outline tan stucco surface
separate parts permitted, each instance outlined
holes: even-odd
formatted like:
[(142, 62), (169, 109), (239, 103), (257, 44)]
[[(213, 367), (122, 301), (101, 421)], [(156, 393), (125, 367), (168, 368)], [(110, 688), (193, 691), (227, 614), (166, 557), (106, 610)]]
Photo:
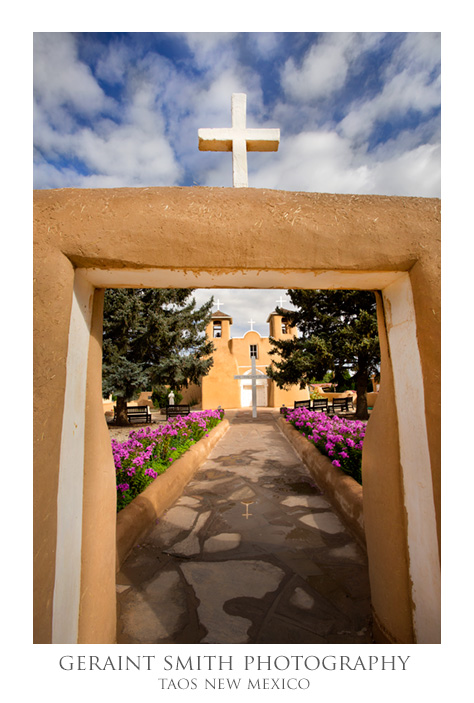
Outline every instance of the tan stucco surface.
[[(34, 586), (35, 642), (51, 642), (53, 593), (56, 575), (57, 490), (65, 389), (69, 325), (75, 269), (85, 267), (108, 272), (107, 285), (130, 285), (124, 274), (132, 271), (133, 286), (143, 286), (151, 269), (159, 286), (160, 272), (175, 272), (178, 288), (189, 278), (192, 288), (200, 281), (217, 280), (216, 287), (225, 287), (225, 279), (234, 287), (280, 287), (297, 287), (296, 281), (342, 286), (340, 273), (358, 273), (357, 282), (382, 281), (385, 272), (407, 272), (411, 284), (426, 411), (426, 427), (438, 529), (440, 520), (440, 201), (435, 199), (313, 194), (253, 189), (187, 188), (112, 189), (36, 191), (34, 197), (34, 452)], [(394, 641), (412, 641), (409, 569), (395, 397), (390, 388), (391, 359), (388, 351), (384, 356), (381, 387), (363, 452), (369, 478), (364, 483), (364, 507), (373, 603), (376, 619)], [(116, 523), (109, 486), (113, 463), (98, 389), (100, 368), (97, 337), (89, 352), (85, 456), (86, 482), (99, 487), (91, 501), (87, 486), (84, 495), (82, 564), (91, 563), (90, 573), (82, 573), (79, 624), (79, 634), (94, 611), (103, 608), (105, 614), (96, 641), (102, 641), (114, 627), (106, 594), (97, 583), (111, 584), (109, 556), (116, 548), (110, 525)], [(102, 313), (99, 296), (94, 296), (93, 327), (97, 330)], [(92, 548), (89, 533), (100, 525), (100, 546)], [(393, 535), (398, 546), (389, 556), (383, 550)], [(385, 325), (387, 311), (382, 309), (380, 325)], [(94, 417), (104, 425), (91, 426)]]
[[(49, 224), (41, 232), (42, 244), (57, 246), (75, 265), (124, 268), (129, 264), (132, 268), (163, 267), (243, 269), (267, 267), (312, 269), (315, 262), (318, 269), (377, 270), (409, 270), (417, 261), (437, 259), (432, 251), (432, 227), (439, 228), (440, 202), (434, 199), (373, 196), (332, 195), (248, 189), (244, 191), (219, 188), (125, 188), (107, 190), (69, 189), (35, 192), (34, 214), (36, 225)], [(160, 248), (156, 248), (156, 237), (160, 239)]]
[[(414, 636), (411, 615), (411, 602), (406, 539), (406, 514), (403, 504), (403, 484), (399, 467), (400, 455), (397, 432), (398, 428), (396, 411), (394, 405), (394, 387), (393, 376), (389, 362), (389, 353), (380, 297), (377, 293), (377, 307), (379, 326), (379, 340), (382, 359), (380, 393), (368, 424), (364, 445), (362, 470), (364, 487), (363, 495), (367, 548), (372, 557), (369, 561), (369, 572), (371, 583), (372, 605), (375, 622), (388, 641), (396, 643), (412, 641)], [(390, 563), (391, 583), (387, 588), (386, 577)], [(385, 465), (382, 458), (385, 454), (390, 459)]]
[[(116, 507), (116, 486), (114, 465), (110, 463), (110, 443), (109, 432), (105, 424), (101, 399), (102, 390), (101, 375), (102, 351), (102, 318), (100, 311), (103, 301), (103, 289), (95, 292), (94, 313), (90, 340), (89, 359), (92, 363), (88, 381), (86, 406), (84, 490), (83, 501), (81, 587), (80, 624), (78, 641), (82, 643), (107, 643), (114, 640), (116, 628), (112, 628), (115, 610), (115, 581), (111, 573), (115, 563), (114, 551), (103, 552), (102, 542), (109, 543), (115, 538), (115, 525), (110, 522), (109, 516)], [(97, 574), (102, 576), (97, 582)]]

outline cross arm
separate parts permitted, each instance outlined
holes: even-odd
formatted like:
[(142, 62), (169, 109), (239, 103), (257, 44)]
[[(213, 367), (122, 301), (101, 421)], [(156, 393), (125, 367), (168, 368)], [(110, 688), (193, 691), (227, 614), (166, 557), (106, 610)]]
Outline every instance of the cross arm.
[(198, 148), (202, 151), (232, 151), (233, 147), (233, 140), (239, 136), (243, 137), (246, 142), (246, 150), (253, 152), (261, 151), (266, 152), (278, 150), (280, 139), (280, 129), (253, 129), (237, 130), (234, 128), (202, 128), (198, 130)]
[(247, 152), (263, 152), (278, 151), (280, 139), (280, 129), (247, 129), (245, 132), (245, 136), (247, 144)]
[(198, 147), (200, 151), (232, 151), (232, 139), (233, 137), (231, 128), (224, 128), (210, 129), (204, 128), (198, 130), (198, 138), (199, 142)]
[(250, 380), (254, 379), (258, 380), (265, 379), (269, 379), (269, 377), (263, 374), (259, 374), (256, 376), (252, 376), (248, 374), (246, 375), (236, 375), (235, 374), (234, 379), (241, 379)]

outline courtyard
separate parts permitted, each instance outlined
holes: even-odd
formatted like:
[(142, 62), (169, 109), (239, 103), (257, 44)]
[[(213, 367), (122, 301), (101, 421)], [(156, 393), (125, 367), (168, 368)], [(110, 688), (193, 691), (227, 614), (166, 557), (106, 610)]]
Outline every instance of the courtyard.
[(365, 551), (348, 531), (277, 425), (278, 411), (260, 408), (256, 420), (249, 409), (226, 411), (230, 427), (185, 489), (183, 495), (171, 506), (133, 550), (117, 575), (118, 616), (117, 643), (190, 643), (259, 644), (272, 643), (363, 644), (372, 642), (369, 583)]

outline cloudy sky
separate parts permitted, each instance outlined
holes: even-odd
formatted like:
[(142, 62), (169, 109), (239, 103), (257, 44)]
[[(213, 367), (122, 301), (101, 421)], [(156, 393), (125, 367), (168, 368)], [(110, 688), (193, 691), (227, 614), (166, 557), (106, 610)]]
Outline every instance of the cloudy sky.
[[(71, 187), (98, 188), (153, 186), (232, 186), (232, 158), (230, 154), (198, 151), (198, 128), (231, 126), (231, 94), (237, 92), (247, 93), (247, 127), (279, 127), (281, 136), (278, 153), (249, 153), (249, 186), (298, 191), (440, 197), (440, 35), (436, 33), (301, 33), (218, 33), (34, 33), (34, 187), (38, 189)], [(223, 310), (234, 317), (233, 334), (240, 337), (255, 320), (254, 330), (267, 334), (266, 318), (283, 292), (273, 290), (250, 294), (243, 291), (215, 291)], [(198, 303), (208, 297), (209, 291), (197, 293)]]

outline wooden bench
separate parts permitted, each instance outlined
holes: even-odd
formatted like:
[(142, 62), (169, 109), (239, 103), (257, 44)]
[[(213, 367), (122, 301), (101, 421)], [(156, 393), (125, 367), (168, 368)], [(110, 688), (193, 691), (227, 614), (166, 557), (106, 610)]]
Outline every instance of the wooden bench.
[(298, 408), (299, 407), (304, 407), (310, 409), (311, 409), (311, 402), (312, 402), (309, 398), (308, 400), (294, 401), (294, 409)]
[(313, 403), (312, 408), (314, 410), (323, 410), (328, 411), (328, 400), (327, 398), (325, 398), (320, 399), (315, 399), (311, 402)]
[(308, 400), (294, 401), (294, 408), (303, 407), (314, 410), (328, 410), (328, 399), (317, 399), (313, 400), (309, 399)]
[[(146, 423), (151, 423), (152, 418), (148, 406), (127, 406), (127, 417), (130, 423), (133, 420), (137, 419)], [(116, 420), (117, 412), (116, 408), (114, 408), (114, 421)]]
[(352, 397), (348, 397), (338, 398), (333, 398), (331, 409), (334, 414), (337, 410), (347, 412), (351, 411), (350, 410), (349, 404), (352, 408)]
[(170, 417), (175, 417), (179, 416), (188, 415), (191, 411), (189, 405), (168, 405), (166, 408), (166, 417), (167, 421)]

